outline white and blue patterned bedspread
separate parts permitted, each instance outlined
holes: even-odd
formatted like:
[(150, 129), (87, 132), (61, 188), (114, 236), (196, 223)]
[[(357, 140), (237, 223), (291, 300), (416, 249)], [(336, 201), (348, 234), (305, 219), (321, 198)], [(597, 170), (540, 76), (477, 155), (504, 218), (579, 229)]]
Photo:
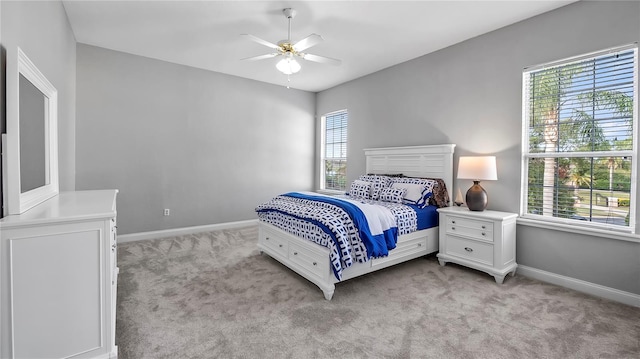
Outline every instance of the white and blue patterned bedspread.
[[(259, 219), (296, 236), (312, 241), (329, 249), (333, 272), (339, 281), (342, 277), (342, 271), (350, 266), (355, 262), (365, 262), (372, 258), (383, 256), (388, 254), (387, 250), (393, 249), (398, 235), (409, 234), (417, 229), (417, 218), (416, 213), (411, 207), (401, 204), (368, 200), (354, 200), (347, 196), (331, 197), (313, 193), (291, 193), (278, 196), (256, 208)], [(394, 230), (385, 231), (387, 248), (382, 245), (377, 247), (367, 242), (367, 233), (363, 234), (363, 229), (357, 227), (349, 208), (344, 208), (340, 202), (347, 202), (346, 206), (353, 205), (355, 201), (360, 206), (364, 204), (373, 205), (382, 213), (388, 212), (391, 216), (391, 222), (395, 217)], [(379, 230), (366, 229), (375, 235)], [(393, 240), (389, 240), (389, 235), (393, 235)], [(372, 220), (367, 216), (367, 222)]]

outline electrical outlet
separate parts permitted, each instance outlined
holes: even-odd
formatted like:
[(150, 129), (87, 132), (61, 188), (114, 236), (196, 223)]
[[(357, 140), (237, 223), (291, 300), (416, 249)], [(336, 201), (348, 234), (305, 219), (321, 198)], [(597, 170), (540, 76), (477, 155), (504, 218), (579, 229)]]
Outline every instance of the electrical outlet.
[(163, 215), (165, 216), (169, 216), (170, 214), (170, 209), (164, 209)]

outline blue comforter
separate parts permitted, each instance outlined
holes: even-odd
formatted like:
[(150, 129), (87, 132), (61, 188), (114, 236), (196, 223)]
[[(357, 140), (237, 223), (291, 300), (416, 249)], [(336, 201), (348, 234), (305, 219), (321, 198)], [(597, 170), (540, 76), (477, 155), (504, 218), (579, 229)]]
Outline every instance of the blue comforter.
[[(384, 221), (375, 215), (367, 217), (363, 211), (362, 207), (367, 206), (371, 207), (372, 205), (355, 201), (350, 201), (327, 196), (313, 195), (297, 192), (284, 193), (285, 196), (327, 203), (338, 207), (345, 211), (351, 219), (357, 230), (361, 241), (363, 242), (367, 250), (368, 257), (379, 257), (388, 255), (388, 251), (396, 247), (398, 233), (398, 229), (396, 225), (390, 226), (386, 223), (381, 225), (382, 229), (382, 233), (373, 234), (368, 221)], [(379, 215), (384, 217), (384, 214)]]

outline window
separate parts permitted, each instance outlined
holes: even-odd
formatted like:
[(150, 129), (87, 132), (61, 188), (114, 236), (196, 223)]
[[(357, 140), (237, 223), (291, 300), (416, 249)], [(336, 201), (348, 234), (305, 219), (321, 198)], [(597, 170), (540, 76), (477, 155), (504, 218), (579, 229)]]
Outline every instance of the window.
[(604, 228), (631, 231), (635, 228), (636, 186), (637, 140), (638, 112), (637, 108), (638, 72), (637, 44), (636, 44), (526, 69), (523, 74), (523, 157), (522, 216), (527, 218)]
[(322, 156), (321, 161), (321, 189), (330, 190), (342, 191), (346, 190), (347, 150), (347, 132), (348, 114), (346, 110), (327, 114), (322, 117), (322, 145), (321, 152)]

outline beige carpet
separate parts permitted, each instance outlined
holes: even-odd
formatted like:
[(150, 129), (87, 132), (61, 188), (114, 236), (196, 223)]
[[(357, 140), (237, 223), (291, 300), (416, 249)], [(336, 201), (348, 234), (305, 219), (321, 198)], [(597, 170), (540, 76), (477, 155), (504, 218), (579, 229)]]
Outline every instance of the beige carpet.
[(594, 297), (520, 276), (506, 277), (504, 285), (497, 285), (489, 275), (453, 264), (441, 267), (434, 256), (418, 259), (336, 285), (336, 291), (332, 301), (326, 301), (318, 288), (256, 249), (257, 227), (244, 228), (120, 244), (118, 251), (119, 278), (116, 339), (121, 359), (156, 358), (635, 358), (640, 358), (640, 309)]

